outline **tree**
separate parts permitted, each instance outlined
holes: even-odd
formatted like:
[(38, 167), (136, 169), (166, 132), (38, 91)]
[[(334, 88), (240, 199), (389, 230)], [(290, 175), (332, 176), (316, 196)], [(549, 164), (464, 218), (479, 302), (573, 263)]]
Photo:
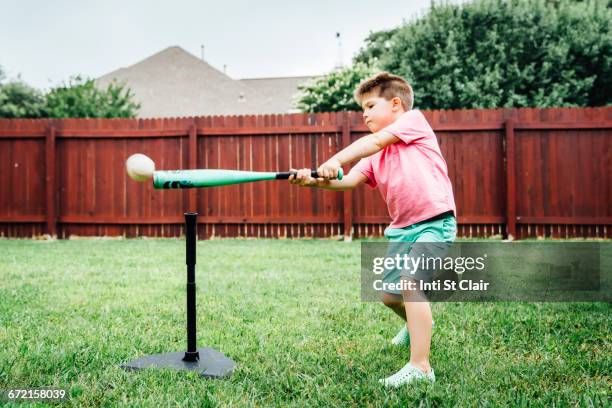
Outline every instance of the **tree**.
[(310, 83), (298, 87), (300, 92), (294, 104), (299, 109), (305, 112), (323, 112), (349, 110), (360, 110), (361, 108), (356, 102), (353, 97), (353, 92), (358, 84), (367, 77), (372, 75), (376, 72), (375, 68), (362, 63), (358, 63), (351, 67), (334, 71), (327, 75), (316, 79)]
[(609, 81), (611, 70), (612, 46), (610, 26), (612, 15), (606, 1), (598, 0), (579, 2), (568, 0), (549, 1), (539, 0), (481, 0), (461, 5), (434, 5), (426, 17), (401, 28), (393, 38), (389, 51), (382, 56), (380, 63), (382, 67), (408, 79), (414, 85), (416, 105), (423, 108), (465, 108), (575, 106), (598, 106), (610, 103), (612, 94)]
[(140, 105), (133, 100), (134, 95), (123, 85), (111, 82), (105, 90), (97, 88), (93, 79), (82, 79), (79, 75), (70, 79), (68, 83), (52, 89), (46, 96), (45, 110), (49, 116), (55, 118), (130, 118), (135, 116)]
[(377, 64), (383, 54), (387, 53), (392, 44), (392, 39), (399, 29), (398, 27), (390, 30), (385, 30), (377, 32), (370, 32), (369, 36), (365, 40), (365, 45), (360, 49), (359, 53), (355, 56), (354, 61), (356, 63), (363, 63), (367, 65)]
[(29, 86), (20, 79), (4, 83), (5, 75), (0, 67), (0, 118), (39, 118), (45, 116), (44, 109), (44, 98), (41, 92)]
[(0, 118), (130, 118), (135, 117), (140, 105), (134, 101), (134, 97), (129, 88), (117, 83), (112, 83), (105, 89), (97, 88), (93, 79), (83, 79), (79, 76), (72, 77), (67, 84), (61, 85), (52, 89), (46, 94), (28, 85), (20, 79), (5, 82), (5, 75), (0, 66)]
[[(470, 3), (456, 4), (438, 4), (434, 3), (426, 14), (395, 29), (370, 34), (364, 47), (354, 59), (355, 63), (366, 64), (377, 63), (380, 69), (406, 78), (415, 90), (415, 106), (424, 109), (486, 108), (503, 107), (597, 106), (612, 105), (612, 32), (610, 28), (612, 13), (608, 0), (476, 0)], [(340, 106), (334, 101), (348, 98), (352, 93), (352, 89), (340, 94), (334, 89), (329, 89), (330, 98), (319, 97), (326, 107)], [(316, 104), (311, 103), (309, 108), (320, 111)]]

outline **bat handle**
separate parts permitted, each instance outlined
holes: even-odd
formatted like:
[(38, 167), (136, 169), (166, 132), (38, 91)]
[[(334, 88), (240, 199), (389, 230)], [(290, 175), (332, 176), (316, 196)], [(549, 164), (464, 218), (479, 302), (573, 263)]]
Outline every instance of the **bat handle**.
[[(292, 175), (296, 176), (297, 172), (293, 171), (294, 172), (282, 172), (276, 173), (276, 179), (287, 179)], [(339, 167), (338, 172), (337, 179), (342, 181), (343, 175), (343, 169)], [(311, 177), (315, 178), (319, 178), (319, 174), (315, 171), (311, 171)]]

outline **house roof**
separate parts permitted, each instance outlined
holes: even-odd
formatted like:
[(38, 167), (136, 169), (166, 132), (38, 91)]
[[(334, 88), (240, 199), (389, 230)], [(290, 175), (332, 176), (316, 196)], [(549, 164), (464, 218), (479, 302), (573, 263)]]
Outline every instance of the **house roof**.
[(178, 46), (174, 46), (165, 49), (131, 66), (111, 72), (97, 79), (98, 86), (105, 87), (114, 80), (126, 84), (135, 95), (134, 99), (141, 104), (138, 117), (160, 117), (249, 114), (284, 113), (291, 110), (293, 97), (299, 84), (306, 81), (312, 77), (258, 78), (235, 80)]

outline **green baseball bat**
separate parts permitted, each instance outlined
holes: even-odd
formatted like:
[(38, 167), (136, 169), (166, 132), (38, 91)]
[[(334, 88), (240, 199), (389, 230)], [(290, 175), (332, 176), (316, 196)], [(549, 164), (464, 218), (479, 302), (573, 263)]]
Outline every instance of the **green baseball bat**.
[[(263, 172), (232, 170), (210, 169), (201, 169), (197, 170), (181, 170), (155, 171), (153, 174), (153, 184), (155, 189), (199, 188), (204, 187), (212, 187), (237, 184), (257, 181), (287, 179), (292, 175), (296, 175), (298, 172)], [(341, 168), (338, 171), (338, 180), (342, 180), (343, 176), (343, 172)], [(312, 171), (311, 176), (315, 178), (319, 177), (316, 171)]]

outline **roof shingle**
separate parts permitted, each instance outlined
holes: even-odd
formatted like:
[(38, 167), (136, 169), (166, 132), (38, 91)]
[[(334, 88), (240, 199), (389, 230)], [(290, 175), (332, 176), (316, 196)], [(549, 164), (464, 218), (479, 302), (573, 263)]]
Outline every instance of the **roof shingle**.
[(111, 72), (97, 79), (98, 86), (105, 87), (114, 80), (127, 85), (135, 95), (135, 100), (142, 104), (137, 117), (168, 117), (220, 115), (286, 113), (292, 109), (292, 100), (297, 91), (297, 86), (313, 77), (258, 78), (235, 80), (179, 47), (174, 46), (165, 49), (131, 66)]

